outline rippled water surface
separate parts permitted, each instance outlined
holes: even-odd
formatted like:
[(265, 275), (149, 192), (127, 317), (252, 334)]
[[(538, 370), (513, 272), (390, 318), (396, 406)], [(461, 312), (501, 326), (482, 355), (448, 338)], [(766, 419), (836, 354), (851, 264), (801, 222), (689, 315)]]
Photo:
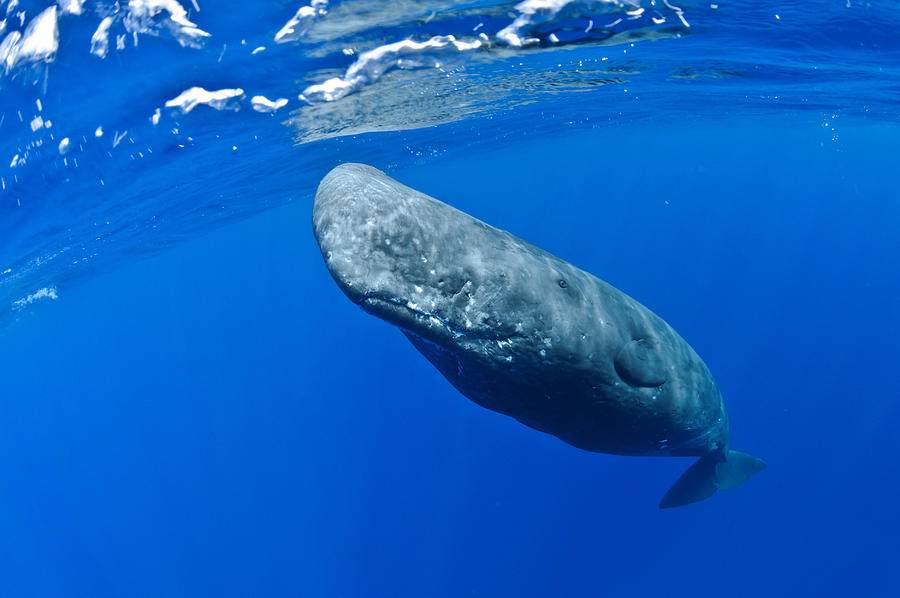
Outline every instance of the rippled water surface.
[(659, 123), (788, 114), (829, 127), (829, 121), (859, 117), (889, 121), (897, 116), (896, 8), (889, 3), (671, 3), (663, 1), (387, 2), (353, 0), (297, 6), (285, 2), (180, 4), (173, 0), (117, 1), (4, 2), (1, 139), (4, 162), (0, 200), (0, 301), (7, 312), (37, 290), (61, 285), (126, 258), (126, 254), (147, 251), (222, 222), (292, 200), (308, 198), (322, 172), (352, 152), (360, 160), (377, 153), (383, 164), (400, 167), (449, 151), (477, 152), (504, 139), (571, 130), (611, 128), (605, 142), (627, 133), (616, 126), (639, 120)]

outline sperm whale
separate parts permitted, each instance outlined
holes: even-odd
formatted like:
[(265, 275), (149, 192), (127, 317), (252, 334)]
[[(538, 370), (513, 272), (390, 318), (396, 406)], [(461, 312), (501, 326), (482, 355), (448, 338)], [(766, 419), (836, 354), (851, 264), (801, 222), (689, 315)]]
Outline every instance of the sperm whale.
[(707, 366), (687, 342), (657, 315), (615, 287), (529, 243), (394, 180), (374, 168), (360, 164), (342, 164), (326, 175), (318, 187), (313, 208), (313, 229), (328, 270), (346, 296), (369, 313), (400, 328), (407, 338), (463, 395), (483, 406), (587, 451), (636, 456), (699, 456), (662, 498), (661, 509), (702, 501), (720, 490), (734, 488), (766, 466), (761, 459), (729, 449), (729, 421), (723, 398)]

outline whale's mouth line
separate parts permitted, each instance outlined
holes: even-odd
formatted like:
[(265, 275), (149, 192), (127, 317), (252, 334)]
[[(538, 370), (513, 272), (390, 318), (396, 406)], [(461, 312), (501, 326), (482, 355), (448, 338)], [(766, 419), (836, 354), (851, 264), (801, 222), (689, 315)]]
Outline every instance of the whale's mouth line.
[[(429, 321), (442, 326), (456, 338), (464, 337), (468, 339), (478, 340), (509, 341), (512, 337), (487, 328), (469, 328), (456, 324), (449, 320), (433, 313), (422, 310), (415, 306), (412, 302), (374, 293), (366, 293), (356, 303), (362, 307), (382, 303), (401, 308), (413, 315), (415, 319)], [(421, 333), (416, 330), (410, 330), (417, 334)]]

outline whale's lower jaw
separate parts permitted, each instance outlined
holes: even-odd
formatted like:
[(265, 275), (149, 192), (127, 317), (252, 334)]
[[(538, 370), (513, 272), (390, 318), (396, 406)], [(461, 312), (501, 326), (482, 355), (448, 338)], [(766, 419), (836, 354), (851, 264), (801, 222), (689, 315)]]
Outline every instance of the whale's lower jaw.
[(508, 340), (509, 336), (488, 328), (469, 327), (420, 308), (418, 304), (410, 301), (377, 294), (366, 294), (357, 302), (366, 312), (414, 334), (433, 341), (453, 339), (462, 339), (498, 341)]
[(428, 337), (452, 335), (452, 330), (447, 323), (433, 314), (419, 309), (415, 303), (387, 296), (368, 294), (360, 299), (357, 303), (363, 310), (389, 323), (419, 335)]

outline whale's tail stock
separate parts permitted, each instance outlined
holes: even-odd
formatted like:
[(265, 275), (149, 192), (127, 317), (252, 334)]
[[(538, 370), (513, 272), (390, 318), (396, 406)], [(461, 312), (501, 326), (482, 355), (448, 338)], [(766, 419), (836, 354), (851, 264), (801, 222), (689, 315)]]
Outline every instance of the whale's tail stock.
[(661, 509), (686, 505), (709, 498), (718, 490), (727, 490), (739, 486), (753, 475), (766, 467), (766, 463), (760, 459), (744, 453), (729, 450), (725, 453), (711, 453), (700, 458), (683, 473), (662, 499), (659, 505)]

